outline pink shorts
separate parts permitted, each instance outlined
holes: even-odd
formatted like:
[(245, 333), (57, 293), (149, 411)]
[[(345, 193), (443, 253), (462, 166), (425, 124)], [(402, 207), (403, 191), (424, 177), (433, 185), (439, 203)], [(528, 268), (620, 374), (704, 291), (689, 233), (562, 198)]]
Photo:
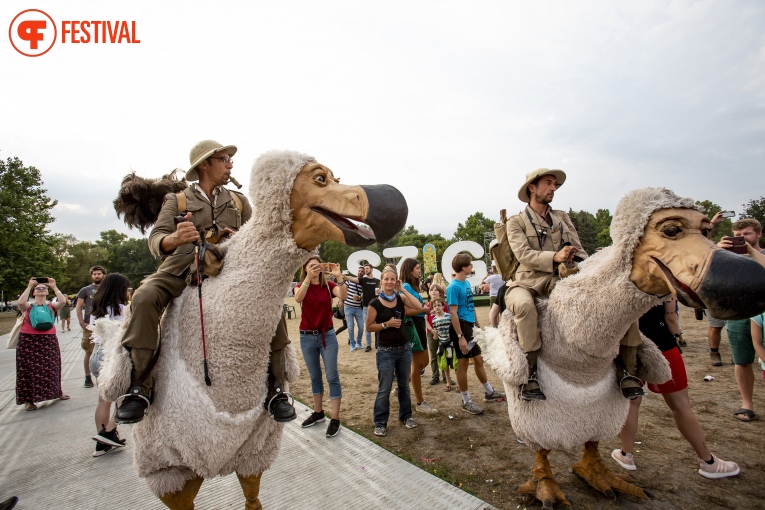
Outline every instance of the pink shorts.
[(688, 387), (687, 375), (683, 359), (679, 349), (676, 347), (668, 351), (662, 353), (669, 363), (671, 371), (671, 379), (664, 383), (659, 385), (648, 383), (648, 387), (652, 392), (662, 394), (668, 394), (683, 390)]

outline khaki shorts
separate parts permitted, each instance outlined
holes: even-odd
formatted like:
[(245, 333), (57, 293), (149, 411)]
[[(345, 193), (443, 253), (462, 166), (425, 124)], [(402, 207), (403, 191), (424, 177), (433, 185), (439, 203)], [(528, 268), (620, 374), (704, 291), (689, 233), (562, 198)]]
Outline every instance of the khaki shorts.
[(83, 334), (81, 342), (81, 346), (83, 350), (87, 351), (91, 351), (94, 347), (94, 343), (91, 343), (91, 339), (92, 333), (89, 329), (83, 330)]

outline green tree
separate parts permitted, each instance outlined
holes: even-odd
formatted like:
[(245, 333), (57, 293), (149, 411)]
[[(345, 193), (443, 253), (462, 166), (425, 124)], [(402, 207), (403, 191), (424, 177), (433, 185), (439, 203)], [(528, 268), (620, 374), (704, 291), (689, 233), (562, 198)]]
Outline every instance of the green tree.
[[(718, 242), (723, 236), (732, 236), (731, 224), (732, 225), (731, 219), (724, 219), (714, 227), (711, 234), (711, 238), (714, 242)], [(704, 213), (710, 220), (716, 214), (723, 209), (720, 206), (708, 200), (694, 202), (702, 208)]]
[(476, 212), (468, 217), (465, 223), (459, 223), (453, 237), (453, 242), (467, 240), (474, 241), (483, 247), (484, 238), (484, 234), (488, 232), (494, 233), (494, 225), (495, 221), (486, 217), (480, 212)]
[(321, 244), (319, 251), (320, 257), (327, 262), (339, 263), (341, 265), (341, 269), (345, 270), (345, 264), (349, 255), (355, 251), (356, 251), (360, 248), (350, 247), (340, 242), (328, 240)]
[(613, 219), (608, 209), (598, 209), (598, 210), (595, 216), (595, 229), (596, 233), (597, 247), (604, 247), (609, 246), (613, 243), (610, 234), (610, 225)]
[(575, 212), (570, 209), (568, 213), (578, 234), (584, 250), (589, 254), (593, 254), (596, 250), (598, 246), (597, 235), (598, 233), (596, 229), (597, 225), (595, 216), (586, 211), (581, 211)]
[(64, 267), (64, 272), (68, 280), (68, 284), (65, 291), (70, 294), (78, 292), (83, 287), (92, 283), (90, 276), (90, 267), (97, 265), (104, 266), (107, 271), (110, 271), (108, 252), (106, 248), (87, 241), (78, 241), (72, 237), (73, 244), (67, 247), (67, 256)]
[(61, 266), (60, 261), (54, 256), (53, 248), (57, 243), (46, 227), (55, 220), (51, 212), (58, 202), (47, 195), (47, 190), (43, 188), (40, 171), (33, 166), (25, 167), (19, 158), (9, 158), (5, 161), (0, 160), (0, 287), (6, 295), (10, 295), (14, 298), (25, 288), (30, 277), (37, 276), (60, 276)]
[[(126, 239), (109, 249), (110, 255), (108, 264), (109, 272), (113, 272), (121, 273), (129, 279), (132, 287), (137, 288), (142, 279), (156, 271), (160, 262), (151, 253), (148, 246), (148, 241), (145, 237), (140, 239)], [(101, 232), (103, 240), (105, 232)]]

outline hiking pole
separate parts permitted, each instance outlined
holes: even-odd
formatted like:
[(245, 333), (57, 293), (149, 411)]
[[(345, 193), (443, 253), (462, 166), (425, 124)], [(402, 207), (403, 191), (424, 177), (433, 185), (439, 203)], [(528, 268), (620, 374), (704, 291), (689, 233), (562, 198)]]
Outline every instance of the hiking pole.
[[(200, 236), (200, 240), (195, 245), (195, 263), (197, 271), (197, 279), (199, 306), (202, 337), (203, 361), (204, 378), (207, 386), (211, 386), (211, 381), (209, 374), (206, 346), (206, 342), (204, 321), (202, 295), (202, 285), (203, 279), (202, 274), (204, 262), (203, 263), (204, 252), (200, 253), (204, 237), (204, 229), (203, 229)], [(202, 261), (200, 265), (200, 258)]]

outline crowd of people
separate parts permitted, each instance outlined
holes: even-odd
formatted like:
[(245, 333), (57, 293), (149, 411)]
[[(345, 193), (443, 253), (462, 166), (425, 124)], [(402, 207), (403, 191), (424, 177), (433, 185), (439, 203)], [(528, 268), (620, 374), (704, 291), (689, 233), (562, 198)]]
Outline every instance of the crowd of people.
[[(301, 282), (294, 287), (294, 300), (300, 307), (299, 344), (311, 384), (313, 411), (301, 424), (306, 428), (325, 421), (324, 378), (329, 386), (330, 418), (325, 436), (332, 438), (339, 434), (342, 387), (338, 366), (339, 342), (333, 319), (335, 302), (347, 326), (349, 351), (375, 352), (378, 382), (372, 418), (375, 436), (387, 436), (391, 394), (396, 393), (399, 422), (409, 430), (418, 426), (413, 413), (435, 414), (439, 411), (425, 399), (422, 378), (429, 366), (431, 387), (443, 382), (445, 391), (459, 390), (462, 411), (477, 416), (485, 411), (471, 397), (467, 374), (472, 364), (483, 402), (497, 402), (507, 397), (490, 384), (474, 331), (479, 328), (469, 276), (474, 272), (470, 255), (461, 252), (452, 259), (448, 286), (440, 273), (432, 273), (423, 281), (421, 264), (413, 257), (383, 268), (378, 280), (369, 262), (360, 266), (355, 274), (344, 274), (339, 265), (311, 256), (301, 267)], [(97, 319), (120, 321), (130, 312), (131, 317), (122, 344), (130, 353), (133, 366), (130, 391), (120, 405), (94, 398), (96, 457), (126, 445), (117, 432), (118, 424), (139, 422), (151, 404), (158, 321), (168, 303), (187, 286), (194, 255), (184, 247), (199, 240), (198, 229), (189, 215), (174, 223), (178, 199), (215, 211), (222, 199), (237, 205), (225, 208), (228, 216), (211, 214), (223, 235), (233, 235), (252, 212), (246, 197), (223, 190), (236, 148), (205, 140), (192, 149), (187, 179), (196, 182), (162, 206), (173, 210), (161, 216), (149, 239), (153, 251), (164, 259), (159, 271), (145, 280), (133, 296), (127, 277), (95, 265), (90, 272), (92, 283), (77, 292), (74, 310), (81, 332), (85, 389), (96, 385), (103, 358), (101, 339), (93, 332)], [(507, 223), (508, 243), (519, 264), (510, 279), (495, 267), (482, 282), (490, 297), (489, 326), (497, 327), (504, 311), (510, 309), (517, 328), (519, 344), (528, 361), (528, 379), (512, 397), (530, 401), (547, 399), (536, 375), (537, 355), (542, 347), (535, 298), (549, 296), (557, 281), (577, 271), (576, 263), (588, 258), (569, 215), (549, 206), (566, 177), (562, 171), (542, 169), (530, 173), (517, 194), (527, 207)], [(621, 435), (622, 445), (610, 455), (624, 470), (637, 470), (633, 447), (644, 388), (636, 373), (636, 352), (643, 335), (655, 343), (668, 361), (673, 378), (661, 385), (648, 384), (647, 389), (663, 396), (679, 430), (699, 458), (699, 474), (709, 479), (738, 475), (739, 465), (714, 456), (706, 444), (703, 430), (691, 408), (681, 348), (684, 344), (674, 299), (651, 309), (624, 334), (614, 366), (615, 382), (631, 404)], [(71, 299), (60, 291), (53, 278), (30, 279), (17, 304), (23, 319), (16, 354), (16, 401), (28, 411), (38, 410), (37, 403), (52, 399), (67, 400), (61, 384), (61, 355), (55, 322), (59, 318), (62, 332), (71, 331)], [(721, 321), (708, 314), (711, 365), (723, 365), (719, 350), (722, 327), (726, 328), (742, 405), (733, 416), (746, 423), (756, 418), (752, 398), (754, 379), (752, 366), (759, 355), (765, 377), (764, 314), (741, 321)], [(282, 423), (298, 417), (282, 388), (284, 370), (279, 353), (289, 341), (283, 316), (272, 339), (265, 407), (273, 419)], [(746, 219), (733, 223), (733, 234), (746, 240), (746, 254), (764, 264), (765, 252), (758, 249), (763, 227), (756, 220)], [(731, 249), (734, 238), (724, 237), (717, 247)], [(713, 226), (723, 220), (719, 213), (710, 220)]]

